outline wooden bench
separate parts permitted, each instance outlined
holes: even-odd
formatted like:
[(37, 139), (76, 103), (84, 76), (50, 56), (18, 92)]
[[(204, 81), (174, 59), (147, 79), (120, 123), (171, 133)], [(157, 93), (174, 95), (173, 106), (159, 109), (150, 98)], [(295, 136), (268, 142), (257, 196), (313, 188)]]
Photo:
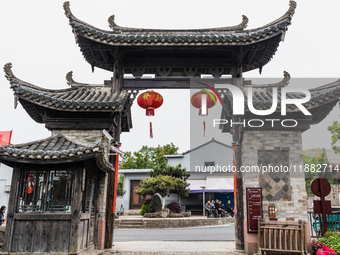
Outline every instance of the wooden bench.
[(309, 254), (306, 249), (306, 235), (305, 222), (300, 220), (298, 223), (277, 223), (270, 221), (258, 220), (258, 243), (259, 247), (258, 250), (257, 255), (270, 253), (275, 254), (298, 254), (305, 255)]

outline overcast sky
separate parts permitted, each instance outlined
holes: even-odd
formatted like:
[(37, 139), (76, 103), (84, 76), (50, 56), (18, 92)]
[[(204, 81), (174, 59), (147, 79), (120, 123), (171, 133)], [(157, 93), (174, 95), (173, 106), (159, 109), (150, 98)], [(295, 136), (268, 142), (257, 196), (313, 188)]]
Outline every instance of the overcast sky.
[[(97, 84), (110, 79), (113, 73), (96, 68), (94, 73), (91, 72), (91, 67), (83, 58), (64, 13), (62, 0), (47, 1), (43, 0), (15, 0), (7, 1), (1, 0), (0, 5), (0, 29), (1, 35), (0, 66), (12, 61), (14, 74), (20, 79), (44, 88), (59, 89), (68, 87), (65, 78), (66, 72), (73, 71), (74, 81)], [(266, 24), (283, 15), (288, 8), (289, 0), (237, 0), (205, 1), (197, 0), (187, 1), (183, 0), (163, 1), (129, 1), (101, 0), (97, 1), (71, 0), (71, 10), (76, 17), (96, 27), (109, 30), (107, 18), (114, 13), (119, 26), (150, 28), (203, 28), (228, 26), (240, 24), (242, 13), (249, 18), (248, 28), (255, 28)], [(340, 23), (337, 18), (340, 7), (340, 1), (336, 0), (317, 1), (313, 0), (299, 0), (297, 9), (284, 41), (280, 45), (271, 62), (264, 67), (261, 77), (257, 69), (243, 74), (246, 79), (262, 77), (282, 79), (283, 70), (288, 71), (293, 78), (332, 78), (336, 81), (340, 76)], [(153, 146), (162, 145), (172, 142), (180, 148), (180, 152), (190, 149), (189, 121), (190, 107), (188, 91), (184, 90), (158, 90), (164, 97), (164, 105), (156, 111), (156, 117), (145, 117), (145, 111), (135, 103), (132, 108), (133, 128), (130, 133), (123, 133), (121, 140), (124, 151), (138, 150), (143, 145)], [(4, 75), (0, 75), (0, 105), (1, 113), (0, 130), (13, 130), (12, 143), (16, 144), (44, 138), (51, 134), (43, 125), (35, 123), (20, 105), (14, 110), (14, 102), (13, 93)], [(303, 149), (318, 147), (330, 148), (330, 135), (326, 127), (339, 118), (338, 104), (330, 115), (320, 124), (314, 126), (303, 135)], [(148, 124), (151, 119), (154, 126), (154, 139), (149, 138)], [(230, 143), (229, 134), (216, 138), (225, 143)], [(212, 138), (207, 136), (199, 141), (208, 141)]]

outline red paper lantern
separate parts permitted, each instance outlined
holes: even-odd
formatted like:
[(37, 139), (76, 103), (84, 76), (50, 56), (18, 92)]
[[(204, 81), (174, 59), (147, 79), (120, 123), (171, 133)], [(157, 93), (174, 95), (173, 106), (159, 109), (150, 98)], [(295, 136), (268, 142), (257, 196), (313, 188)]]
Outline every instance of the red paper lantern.
[(140, 107), (146, 109), (146, 116), (154, 116), (154, 109), (159, 108), (163, 103), (163, 97), (158, 93), (151, 90), (152, 91), (147, 91), (138, 96), (137, 102)]
[(207, 116), (208, 114), (208, 108), (212, 108), (216, 103), (216, 97), (214, 94), (210, 93), (208, 95), (208, 93), (204, 91), (200, 91), (191, 96), (191, 103), (194, 107), (199, 109), (199, 115), (202, 115), (201, 109), (202, 105), (202, 95), (205, 94), (207, 99)]

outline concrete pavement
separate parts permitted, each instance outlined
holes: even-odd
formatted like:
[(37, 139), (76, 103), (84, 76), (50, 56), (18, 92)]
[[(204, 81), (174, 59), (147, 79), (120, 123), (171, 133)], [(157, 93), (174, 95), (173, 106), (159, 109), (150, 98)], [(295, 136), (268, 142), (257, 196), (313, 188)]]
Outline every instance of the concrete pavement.
[(166, 255), (175, 254), (196, 254), (200, 255), (211, 254), (211, 255), (218, 254), (223, 254), (232, 255), (237, 254), (239, 255), (244, 253), (235, 250), (235, 242), (181, 242), (159, 241), (132, 241), (128, 242), (115, 242), (113, 248), (105, 251), (105, 255), (114, 254), (123, 254), (121, 255), (129, 254), (133, 255), (160, 254), (168, 254)]

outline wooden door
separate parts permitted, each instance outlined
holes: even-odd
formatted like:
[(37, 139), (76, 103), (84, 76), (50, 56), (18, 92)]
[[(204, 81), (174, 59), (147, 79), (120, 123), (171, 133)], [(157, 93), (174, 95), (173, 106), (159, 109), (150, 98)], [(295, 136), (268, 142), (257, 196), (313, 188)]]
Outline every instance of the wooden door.
[(142, 200), (140, 195), (135, 194), (134, 191), (140, 188), (140, 180), (133, 180), (135, 181), (131, 181), (130, 190), (130, 209), (140, 209), (143, 203), (143, 200)]

